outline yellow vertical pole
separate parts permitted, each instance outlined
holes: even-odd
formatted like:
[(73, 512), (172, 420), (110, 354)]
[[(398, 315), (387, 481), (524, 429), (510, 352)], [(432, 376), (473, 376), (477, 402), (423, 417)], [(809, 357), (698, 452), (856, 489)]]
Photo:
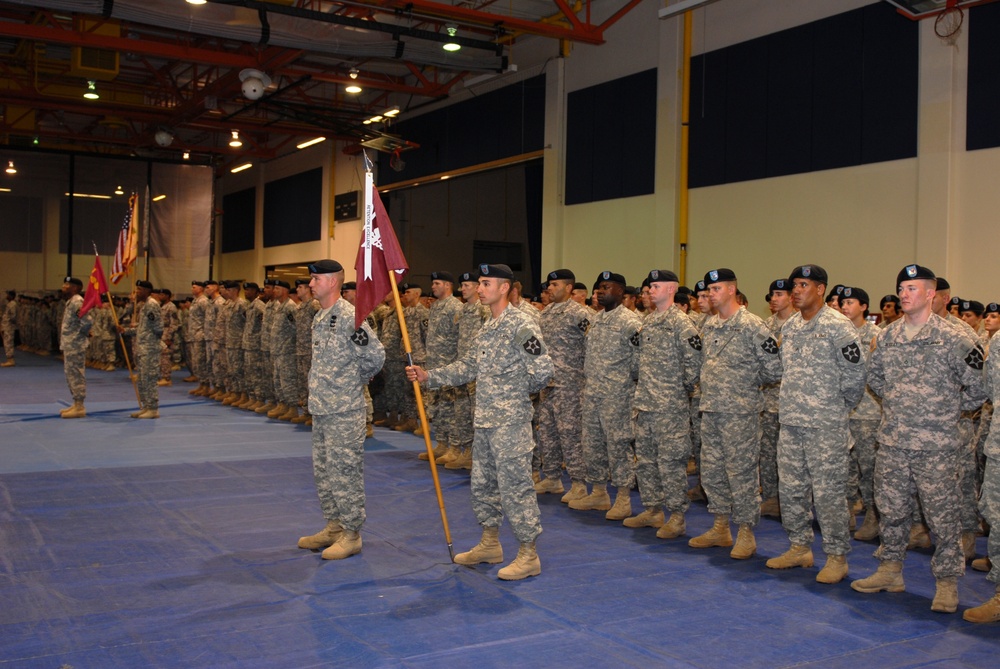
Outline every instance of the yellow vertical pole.
[(686, 281), (688, 233), (689, 203), (688, 173), (689, 169), (689, 151), (690, 89), (693, 12), (688, 10), (684, 15), (682, 69), (681, 129), (680, 164), (678, 186), (679, 277), (682, 286)]

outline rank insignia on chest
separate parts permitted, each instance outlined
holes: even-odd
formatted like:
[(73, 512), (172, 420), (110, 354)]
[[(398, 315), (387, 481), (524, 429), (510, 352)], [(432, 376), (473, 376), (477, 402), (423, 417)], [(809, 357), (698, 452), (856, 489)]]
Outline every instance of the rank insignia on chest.
[(846, 360), (852, 363), (858, 363), (861, 358), (861, 354), (860, 347), (855, 343), (853, 342), (841, 349), (842, 354)]
[(336, 328), (337, 317), (335, 314), (330, 316), (329, 326), (331, 330), (335, 330)]
[(369, 342), (369, 338), (367, 332), (363, 328), (359, 328), (351, 335), (351, 341), (355, 344), (359, 346), (367, 346)]
[(769, 337), (761, 343), (761, 347), (766, 353), (771, 354), (777, 354), (778, 350), (778, 345), (776, 341), (773, 337)]
[(534, 336), (532, 336), (524, 342), (523, 347), (526, 352), (531, 355), (536, 356), (540, 354), (542, 350), (541, 342)]

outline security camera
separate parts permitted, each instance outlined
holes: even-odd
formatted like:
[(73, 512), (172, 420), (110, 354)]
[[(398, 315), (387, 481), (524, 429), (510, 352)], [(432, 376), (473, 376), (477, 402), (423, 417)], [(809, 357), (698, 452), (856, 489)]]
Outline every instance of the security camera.
[(168, 131), (164, 129), (158, 129), (154, 135), (154, 139), (159, 146), (165, 148), (171, 145), (174, 140), (174, 136)]
[(264, 94), (265, 89), (271, 84), (271, 78), (266, 74), (256, 69), (248, 68), (241, 71), (239, 75), (242, 85), (242, 92), (245, 97), (250, 100), (259, 100)]

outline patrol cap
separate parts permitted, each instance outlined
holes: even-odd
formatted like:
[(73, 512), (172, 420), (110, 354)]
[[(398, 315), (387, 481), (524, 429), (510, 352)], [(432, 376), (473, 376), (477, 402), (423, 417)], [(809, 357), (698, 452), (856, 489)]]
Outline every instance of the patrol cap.
[(581, 282), (574, 282), (573, 286), (573, 290), (584, 290), (584, 291), (588, 290), (586, 284), (585, 284)]
[(329, 259), (325, 259), (309, 264), (308, 267), (310, 274), (328, 274), (343, 271), (343, 266), (335, 260)]
[(436, 280), (440, 281), (449, 282), (453, 284), (455, 283), (454, 276), (449, 272), (444, 271), (442, 272), (432, 272), (430, 276), (432, 281)]
[(943, 277), (936, 277), (936, 290), (940, 291), (945, 290), (950, 290), (951, 288), (950, 283)]
[(961, 312), (970, 311), (981, 317), (984, 314), (985, 308), (982, 303), (974, 300), (963, 300), (959, 307)]
[(137, 280), (135, 284), (136, 287), (147, 289), (153, 292), (153, 285), (151, 282), (144, 280)]
[(459, 277), (459, 283), (472, 282), (477, 282), (479, 276), (477, 272), (463, 272)]
[(260, 288), (257, 283), (253, 282), (245, 282), (243, 285), (243, 290), (247, 290), (251, 289), (259, 291), (261, 289)]
[(596, 285), (602, 282), (610, 282), (617, 283), (625, 287), (627, 287), (626, 281), (623, 275), (606, 270), (600, 273), (594, 284)]
[(768, 295), (772, 293), (777, 290), (779, 291), (790, 292), (790, 287), (788, 279), (776, 279), (771, 282), (769, 286)]
[(841, 294), (841, 299), (854, 299), (863, 305), (870, 306), (869, 296), (866, 291), (861, 288), (855, 287), (844, 287)]
[[(343, 284), (341, 290), (357, 290), (357, 285), (355, 281), (351, 281)], [(304, 280), (305, 283), (308, 284), (309, 280)], [(296, 285), (299, 285), (297, 280)]]
[(68, 276), (64, 278), (63, 282), (78, 286), (78, 287), (82, 288), (83, 284), (80, 279), (75, 277)]
[(679, 279), (674, 271), (661, 269), (653, 269), (648, 274), (646, 278), (648, 283), (661, 282), (674, 282), (679, 283)]
[(828, 282), (828, 277), (826, 272), (823, 268), (816, 265), (803, 265), (795, 268), (788, 277), (790, 282), (798, 278), (802, 278), (826, 285)]
[(575, 283), (576, 280), (575, 275), (570, 269), (558, 269), (551, 272), (547, 275), (547, 280), (566, 280)]
[(714, 283), (723, 282), (734, 282), (738, 279), (732, 269), (725, 268), (709, 270), (705, 275), (703, 281), (706, 288)]
[(219, 282), (218, 281), (213, 279), (208, 279), (210, 280), (206, 280), (205, 284), (206, 286), (210, 285), (214, 285), (218, 286)]
[(512, 280), (514, 279), (513, 272), (509, 266), (505, 264), (481, 264), (479, 267), (480, 278), (494, 278)]
[(936, 276), (933, 271), (928, 268), (914, 264), (905, 266), (898, 274), (896, 279), (897, 291), (899, 285), (905, 281), (923, 279), (936, 282)]
[(992, 302), (985, 306), (985, 313), (988, 314), (995, 313), (1000, 313), (1000, 303)]
[(191, 282), (192, 287), (193, 286), (198, 286), (203, 288), (206, 287), (206, 281), (201, 281), (195, 280)]
[(281, 280), (274, 280), (274, 284), (273, 285), (277, 287), (281, 287), (290, 290), (290, 285), (287, 281)]

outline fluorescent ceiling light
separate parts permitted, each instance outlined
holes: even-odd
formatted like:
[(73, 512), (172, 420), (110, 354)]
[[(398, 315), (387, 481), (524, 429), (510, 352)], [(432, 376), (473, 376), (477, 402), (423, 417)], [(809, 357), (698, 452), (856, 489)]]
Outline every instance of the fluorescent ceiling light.
[(152, 201), (155, 202), (161, 201), (167, 198), (165, 197), (168, 197), (164, 194), (160, 194), (152, 198)]
[(243, 171), (252, 167), (252, 163), (246, 163), (235, 167), (231, 169), (231, 173), (237, 173)]
[(317, 137), (308, 141), (298, 144), (296, 148), (299, 149), (303, 149), (308, 147), (322, 142), (326, 140), (326, 137)]

